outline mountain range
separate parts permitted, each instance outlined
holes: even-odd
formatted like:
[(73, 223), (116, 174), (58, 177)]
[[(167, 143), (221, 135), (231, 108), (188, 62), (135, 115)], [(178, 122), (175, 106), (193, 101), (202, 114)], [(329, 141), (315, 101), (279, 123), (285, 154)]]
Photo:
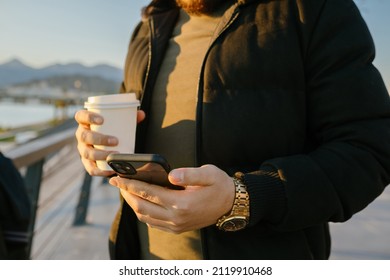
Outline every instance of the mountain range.
[(22, 83), (24, 83), (35, 80), (41, 80), (56, 77), (63, 76), (80, 75), (88, 77), (98, 77), (118, 83), (122, 82), (122, 78), (123, 73), (121, 69), (116, 67), (104, 64), (101, 64), (89, 67), (79, 63), (59, 64), (55, 64), (40, 68), (34, 68), (29, 66), (17, 59), (13, 59), (3, 64), (0, 64), (0, 88)]

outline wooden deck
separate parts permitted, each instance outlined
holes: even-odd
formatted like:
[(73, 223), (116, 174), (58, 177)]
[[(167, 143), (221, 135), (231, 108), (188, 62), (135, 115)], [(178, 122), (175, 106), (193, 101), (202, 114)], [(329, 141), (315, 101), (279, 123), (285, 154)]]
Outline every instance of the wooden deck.
[(109, 259), (108, 250), (108, 235), (110, 226), (119, 204), (119, 195), (117, 189), (104, 183), (103, 179), (99, 177), (93, 178), (91, 189), (86, 224), (77, 226), (73, 225), (81, 188), (85, 173), (75, 147), (67, 147), (47, 163), (47, 167), (39, 199), (39, 205), (32, 248), (31, 258), (39, 260), (100, 260)]
[[(32, 259), (43, 260), (104, 260), (109, 259), (108, 250), (108, 237), (109, 229), (119, 203), (118, 190), (108, 184), (101, 178), (93, 178), (86, 225), (77, 226), (73, 225), (76, 207), (79, 197), (84, 174), (83, 169), (74, 146), (65, 150), (47, 163), (46, 177), (42, 187), (39, 201), (40, 207), (38, 213), (36, 225), (36, 236), (33, 243), (32, 252)], [(341, 224), (331, 224), (333, 249), (331, 259), (335, 260), (342, 259), (390, 259), (390, 187), (373, 203), (362, 212), (356, 215), (348, 222)]]

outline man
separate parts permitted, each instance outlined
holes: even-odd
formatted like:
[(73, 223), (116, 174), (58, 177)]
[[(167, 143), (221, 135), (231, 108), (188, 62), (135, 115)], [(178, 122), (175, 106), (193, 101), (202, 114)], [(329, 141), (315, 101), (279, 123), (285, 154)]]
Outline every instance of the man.
[[(374, 46), (368, 30), (352, 0), (285, 0), (275, 1), (253, 0), (226, 1), (204, 0), (154, 0), (144, 11), (143, 19), (133, 34), (126, 62), (122, 92), (136, 92), (141, 101), (136, 148), (137, 153), (158, 153), (166, 156), (175, 169), (168, 176), (172, 183), (183, 186), (185, 190), (172, 190), (114, 176), (109, 182), (119, 188), (124, 201), (113, 224), (111, 236), (111, 258), (120, 259), (327, 259), (330, 253), (330, 239), (328, 222), (344, 222), (375, 199), (390, 182), (390, 99), (380, 75), (373, 66)], [(107, 153), (93, 148), (94, 144), (109, 145), (115, 152), (116, 138), (89, 131), (90, 124), (104, 121), (98, 116), (81, 110), (75, 117), (80, 124), (76, 134), (83, 163), (90, 174), (106, 176), (113, 174), (97, 170), (94, 160), (106, 158)]]

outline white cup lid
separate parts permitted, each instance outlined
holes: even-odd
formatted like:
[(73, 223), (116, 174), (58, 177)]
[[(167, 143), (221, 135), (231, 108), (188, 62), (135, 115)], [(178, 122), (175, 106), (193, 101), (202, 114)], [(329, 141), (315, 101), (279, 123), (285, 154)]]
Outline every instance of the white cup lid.
[(106, 104), (113, 103), (119, 103), (126, 102), (124, 103), (133, 102), (137, 102), (136, 95), (133, 93), (125, 93), (121, 94), (112, 94), (106, 95), (92, 96), (88, 97), (88, 103), (96, 103), (100, 104), (102, 103)]
[(88, 101), (86, 102), (85, 103), (85, 108), (91, 108), (110, 107), (114, 106), (115, 107), (119, 107), (126, 106), (124, 107), (132, 106), (130, 107), (139, 106), (139, 102), (136, 98), (136, 95), (133, 93), (124, 93), (122, 94), (114, 94), (104, 95), (94, 96), (88, 97)]

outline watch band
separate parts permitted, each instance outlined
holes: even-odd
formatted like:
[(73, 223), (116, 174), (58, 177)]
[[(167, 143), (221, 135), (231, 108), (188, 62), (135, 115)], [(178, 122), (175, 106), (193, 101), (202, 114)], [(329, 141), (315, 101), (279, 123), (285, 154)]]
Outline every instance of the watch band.
[(220, 229), (226, 231), (236, 231), (245, 228), (249, 221), (250, 212), (249, 201), (249, 195), (247, 191), (246, 187), (242, 180), (240, 176), (234, 175), (236, 176), (232, 178), (236, 189), (234, 202), (230, 213), (226, 214), (217, 220), (216, 226)]
[(236, 189), (236, 191), (234, 203), (230, 215), (239, 216), (249, 217), (249, 195), (247, 191), (246, 187), (240, 179), (233, 177), (233, 179)]

